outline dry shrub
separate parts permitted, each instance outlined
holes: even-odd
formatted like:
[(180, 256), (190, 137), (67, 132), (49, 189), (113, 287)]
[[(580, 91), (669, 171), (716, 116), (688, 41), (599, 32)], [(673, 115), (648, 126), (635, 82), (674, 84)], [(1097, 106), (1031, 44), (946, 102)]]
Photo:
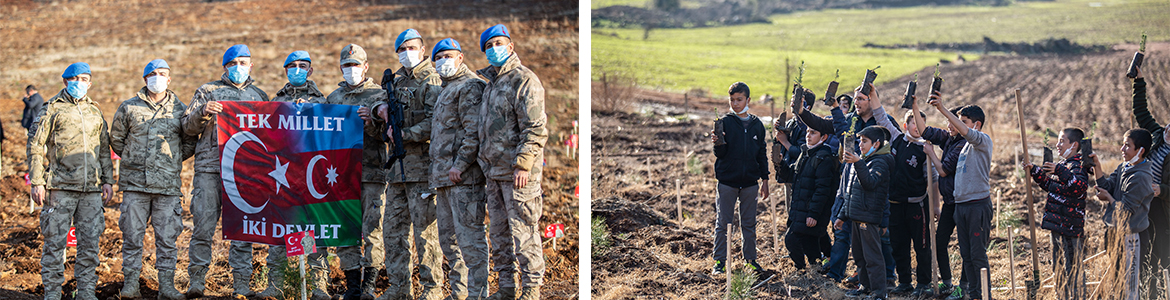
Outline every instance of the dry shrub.
[[(1124, 225), (1131, 215), (1123, 208), (1119, 207), (1114, 212), (1114, 226), (1107, 227), (1104, 240), (1106, 251), (1104, 256), (1091, 263), (1095, 270), (1104, 270), (1099, 286), (1090, 292), (1089, 298), (1104, 299), (1127, 299), (1129, 291), (1128, 282), (1135, 280), (1125, 268), (1135, 257), (1127, 257), (1125, 250), (1125, 240), (1128, 230)], [(1149, 299), (1148, 295), (1142, 299)]]
[(631, 77), (617, 73), (603, 72), (601, 76), (602, 89), (592, 92), (592, 107), (593, 111), (610, 113), (619, 112), (627, 112), (636, 92), (636, 80)]

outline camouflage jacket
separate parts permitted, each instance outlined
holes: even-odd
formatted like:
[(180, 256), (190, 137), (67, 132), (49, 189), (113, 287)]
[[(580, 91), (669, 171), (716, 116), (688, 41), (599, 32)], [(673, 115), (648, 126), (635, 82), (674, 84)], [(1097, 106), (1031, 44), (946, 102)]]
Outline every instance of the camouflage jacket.
[(168, 195), (181, 196), (181, 180), (182, 162), (194, 154), (196, 138), (184, 135), (181, 126), (181, 119), (186, 110), (186, 105), (179, 101), (175, 93), (168, 90), (164, 100), (156, 104), (148, 98), (145, 86), (137, 93), (136, 97), (123, 101), (116, 112), (110, 130), (110, 145), (113, 151), (121, 157), (120, 172), (118, 180), (119, 190)]
[(196, 172), (215, 173), (220, 173), (220, 153), (217, 142), (216, 115), (205, 116), (203, 112), (207, 102), (212, 101), (269, 101), (268, 95), (256, 86), (252, 85), (253, 81), (251, 77), (240, 87), (234, 86), (224, 73), (219, 80), (206, 83), (197, 89), (181, 120), (184, 134), (198, 138), (195, 150), (194, 168)]
[(466, 65), (461, 65), (458, 73), (449, 78), (443, 78), (442, 89), (435, 104), (431, 128), (431, 140), (429, 152), (432, 159), (429, 187), (436, 188), (456, 185), (449, 178), (448, 172), (453, 167), (461, 171), (461, 185), (484, 184), (484, 174), (477, 161), (479, 146), (479, 136), (477, 132), (480, 119), (480, 108), (482, 101), (482, 93), (486, 83), (475, 75)]
[(29, 159), (29, 174), (32, 186), (45, 185), (48, 190), (65, 190), (83, 192), (99, 192), (101, 184), (113, 184), (112, 165), (109, 147), (109, 137), (108, 126), (101, 112), (90, 98), (74, 99), (62, 89), (58, 94), (47, 101), (35, 119), (38, 124), (35, 135), (28, 145)]
[[(379, 183), (386, 183), (386, 171), (381, 168), (388, 156), (387, 147), (380, 137), (385, 134), (382, 128), (384, 123), (378, 122), (366, 123), (363, 135), (362, 182)], [(385, 102), (387, 97), (386, 92), (371, 78), (367, 78), (357, 86), (351, 86), (343, 81), (339, 83), (340, 87), (332, 92), (322, 101), (314, 101), (313, 103), (348, 105), (371, 107), (375, 107), (379, 104)]]
[[(433, 109), (442, 87), (442, 82), (429, 58), (425, 59), (412, 69), (401, 68), (395, 72), (394, 83), (394, 91), (397, 101), (403, 105), (403, 124), (402, 133), (404, 142), (405, 156), (402, 160), (404, 167), (394, 166), (387, 170), (390, 182), (427, 182), (430, 174), (430, 167), (429, 143), (431, 136), (432, 117)], [(400, 174), (400, 170), (405, 170), (405, 178)]]
[(303, 99), (310, 103), (323, 103), (325, 99), (325, 95), (319, 91), (314, 81), (310, 80), (307, 80), (305, 86), (294, 86), (290, 83), (286, 83), (285, 86), (278, 91), (272, 101), (289, 102), (296, 102), (297, 99)]
[(490, 66), (476, 72), (487, 79), (488, 83), (484, 91), (481, 116), (483, 117), (479, 131), (480, 141), (479, 161), (487, 176), (494, 180), (512, 181), (514, 169), (530, 170), (530, 177), (540, 178), (543, 167), (543, 149), (548, 138), (547, 121), (544, 102), (545, 91), (537, 76), (529, 69), (521, 64), (518, 54), (514, 53), (500, 68)]

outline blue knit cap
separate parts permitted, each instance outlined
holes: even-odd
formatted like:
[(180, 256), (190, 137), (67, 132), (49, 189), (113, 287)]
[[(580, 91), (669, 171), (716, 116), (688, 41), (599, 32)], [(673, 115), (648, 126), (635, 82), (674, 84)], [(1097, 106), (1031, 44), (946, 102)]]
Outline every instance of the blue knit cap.
[(437, 56), (437, 53), (448, 50), (456, 50), (462, 52), (460, 44), (455, 40), (451, 38), (445, 38), (437, 43), (434, 47), (432, 54), (432, 59)]
[(224, 53), (222, 62), (221, 66), (225, 65), (229, 62), (238, 57), (251, 57), (249, 49), (246, 45), (242, 44), (237, 44), (232, 46)]
[(295, 61), (304, 61), (312, 63), (310, 56), (308, 52), (301, 50), (297, 50), (299, 51), (292, 52), (286, 59), (283, 66), (286, 67), (290, 64)]
[(481, 51), (486, 52), (486, 44), (489, 39), (499, 36), (503, 36), (511, 38), (510, 34), (506, 26), (502, 24), (497, 24), (484, 31), (481, 35), (480, 39)]
[(145, 77), (155, 70), (161, 68), (170, 69), (166, 61), (162, 59), (154, 59), (148, 63), (144, 69), (143, 73), (143, 77)]
[(82, 74), (91, 74), (90, 67), (87, 63), (83, 62), (77, 62), (68, 66), (62, 74), (62, 78), (66, 79), (76, 77)]
[(400, 46), (406, 41), (414, 39), (421, 39), (421, 36), (417, 30), (413, 29), (408, 29), (399, 34), (395, 42), (395, 47), (394, 49), (396, 53)]

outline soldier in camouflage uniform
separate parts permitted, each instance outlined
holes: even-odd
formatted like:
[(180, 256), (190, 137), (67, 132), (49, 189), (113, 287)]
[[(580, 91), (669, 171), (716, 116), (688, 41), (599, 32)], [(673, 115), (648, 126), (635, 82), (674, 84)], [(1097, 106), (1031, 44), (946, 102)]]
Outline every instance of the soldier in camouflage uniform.
[(76, 227), (77, 253), (73, 276), (78, 280), (75, 299), (96, 300), (95, 289), (98, 279), (94, 268), (99, 264), (99, 238), (105, 227), (103, 200), (108, 203), (112, 198), (112, 163), (110, 158), (108, 126), (96, 104), (86, 94), (91, 82), (91, 72), (88, 64), (80, 62), (69, 66), (62, 75), (66, 88), (47, 101), (35, 119), (38, 127), (32, 140), (28, 145), (31, 188), (30, 197), (39, 205), (43, 205), (40, 221), (41, 231), (44, 238), (41, 261), (41, 273), (46, 299), (54, 300), (61, 299), (64, 280), (66, 241), (71, 226)]
[(437, 72), (443, 81), (443, 87), (434, 109), (429, 153), (432, 159), (429, 183), (436, 190), (437, 218), (441, 247), (450, 267), (449, 280), (454, 300), (487, 298), (488, 258), (488, 248), (486, 240), (484, 174), (477, 161), (479, 146), (479, 129), (481, 98), (486, 83), (475, 75), (463, 62), (463, 56), (459, 42), (449, 38), (441, 41), (434, 47), (432, 58), (435, 62)]
[(342, 49), (340, 55), (340, 64), (345, 81), (339, 83), (339, 88), (335, 90), (325, 99), (314, 103), (349, 105), (361, 106), (358, 113), (366, 121), (363, 139), (362, 180), (361, 192), (362, 208), (362, 241), (364, 245), (338, 248), (341, 268), (345, 273), (347, 289), (344, 296), (346, 300), (361, 299), (370, 300), (374, 299), (374, 283), (377, 273), (377, 267), (383, 263), (384, 251), (382, 240), (376, 238), (382, 234), (382, 208), (385, 200), (386, 176), (380, 165), (387, 159), (386, 144), (380, 140), (381, 123), (375, 122), (369, 114), (369, 107), (374, 107), (386, 100), (386, 92), (371, 78), (365, 76), (369, 67), (366, 53), (363, 48), (355, 44), (349, 44)]
[[(387, 251), (386, 268), (389, 274), (391, 285), (379, 300), (414, 299), (411, 289), (412, 253), (418, 256), (419, 279), (423, 289), (419, 299), (442, 299), (442, 291), (440, 285), (443, 280), (435, 211), (434, 192), (427, 183), (430, 170), (429, 142), (431, 135), (431, 124), (432, 110), (441, 88), (441, 81), (432, 64), (425, 56), (425, 47), (420, 35), (413, 29), (408, 29), (397, 36), (395, 48), (403, 67), (394, 73), (393, 85), (396, 100), (403, 106), (403, 125), (401, 129), (406, 157), (388, 170), (389, 187), (387, 191), (387, 205), (385, 213), (384, 236)], [(377, 106), (378, 116), (385, 120), (387, 106)], [(414, 249), (410, 248), (409, 236), (414, 236)]]
[[(250, 53), (246, 45), (238, 44), (229, 48), (223, 56), (222, 65), (225, 71), (219, 80), (206, 83), (197, 89), (182, 119), (184, 134), (198, 138), (195, 151), (193, 186), (190, 207), (194, 227), (189, 249), (189, 264), (190, 287), (186, 294), (189, 299), (204, 296), (206, 277), (212, 254), (212, 240), (221, 215), (221, 202), (222, 180), (220, 174), (220, 153), (217, 142), (216, 115), (223, 109), (222, 101), (269, 101), (268, 95), (253, 84), (253, 80), (249, 75), (252, 64)], [(233, 295), (251, 296), (255, 293), (249, 288), (252, 271), (252, 243), (232, 241), (228, 257), (233, 274)]]
[(170, 70), (165, 60), (156, 59), (146, 65), (143, 75), (146, 85), (132, 98), (122, 102), (114, 116), (110, 132), (110, 145), (114, 153), (122, 157), (118, 182), (119, 190), (123, 192), (119, 222), (123, 243), (122, 249), (124, 284), (119, 295), (123, 298), (140, 298), (139, 278), (142, 267), (142, 246), (148, 221), (154, 228), (156, 255), (155, 267), (158, 271), (159, 299), (175, 300), (185, 299), (184, 295), (175, 289), (174, 278), (177, 255), (176, 240), (183, 229), (181, 213), (181, 174), (183, 161), (193, 156), (196, 139), (183, 135), (180, 120), (187, 107), (173, 92), (167, 89), (170, 82)]
[(500, 23), (481, 33), (481, 45), (491, 65), (476, 72), (490, 82), (483, 91), (482, 120), (479, 132), (481, 144), (478, 161), (487, 174), (487, 205), (494, 270), (499, 272), (499, 290), (491, 299), (512, 299), (515, 295), (514, 267), (518, 264), (523, 288), (519, 299), (528, 300), (540, 299), (539, 293), (545, 268), (538, 223), (543, 209), (541, 188), (543, 161), (543, 150), (548, 137), (544, 107), (544, 90), (537, 76), (521, 63), (506, 27)]
[[(314, 81), (308, 79), (313, 73), (311, 57), (306, 51), (295, 51), (287, 56), (283, 66), (289, 81), (283, 88), (278, 91), (272, 101), (303, 103), (323, 103), (325, 99), (324, 94), (319, 91)], [(256, 296), (263, 298), (270, 298), (283, 299), (284, 274), (281, 267), (287, 263), (287, 256), (286, 247), (282, 245), (270, 245), (266, 262), (268, 269), (268, 287)], [(318, 247), (317, 251), (307, 257), (309, 271), (306, 278), (311, 290), (310, 300), (326, 300), (330, 299), (327, 288), (328, 280), (326, 256), (327, 247)]]

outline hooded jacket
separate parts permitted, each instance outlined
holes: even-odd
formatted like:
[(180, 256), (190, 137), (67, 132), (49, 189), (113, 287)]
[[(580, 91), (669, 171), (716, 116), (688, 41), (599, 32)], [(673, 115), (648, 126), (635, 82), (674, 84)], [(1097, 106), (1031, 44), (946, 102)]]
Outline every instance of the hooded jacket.
[(1051, 230), (1056, 234), (1077, 238), (1082, 237), (1084, 230), (1084, 219), (1088, 178), (1082, 167), (1082, 156), (1077, 154), (1056, 164), (1053, 175), (1046, 175), (1040, 166), (1035, 166), (1029, 171), (1033, 180), (1038, 184), (1040, 188), (1048, 192), (1041, 225), (1043, 229)]
[(101, 184), (113, 184), (112, 165), (110, 154), (108, 126), (101, 112), (88, 96), (76, 100), (62, 89), (57, 95), (49, 99), (37, 117), (37, 131), (28, 145), (29, 159), (29, 175), (32, 186), (45, 185), (47, 190), (65, 190), (81, 192), (99, 192)]
[[(1151, 167), (1152, 163), (1148, 159), (1143, 161), (1127, 169), (1125, 163), (1119, 164), (1112, 174), (1097, 179), (1097, 186), (1108, 191), (1115, 201), (1108, 203), (1103, 219), (1108, 226), (1124, 225), (1131, 233), (1139, 233), (1149, 227), (1149, 209), (1154, 196), (1152, 185), (1154, 181)], [(1114, 213), (1120, 206), (1128, 216), (1128, 220), (1121, 220), (1122, 224), (1115, 223)]]
[(458, 169), (461, 173), (459, 185), (476, 185), (485, 183), (484, 174), (477, 161), (480, 143), (479, 138), (480, 107), (482, 103), (482, 95), (486, 82), (480, 79), (465, 65), (461, 64), (458, 72), (449, 78), (443, 78), (442, 89), (435, 106), (432, 121), (430, 151), (432, 161), (429, 182), (431, 188), (436, 188), (457, 185), (449, 179), (448, 171), (453, 168)]
[(1132, 110), (1138, 125), (1151, 133), (1153, 138), (1152, 152), (1149, 158), (1154, 163), (1151, 167), (1155, 181), (1159, 184), (1161, 191), (1165, 191), (1152, 200), (1150, 207), (1151, 222), (1157, 222), (1160, 228), (1170, 228), (1170, 170), (1170, 160), (1165, 159), (1170, 149), (1170, 145), (1164, 139), (1164, 127), (1160, 126), (1148, 109), (1147, 84), (1143, 78), (1135, 78), (1133, 83)]
[(889, 206), (889, 184), (891, 177), (890, 171), (894, 159), (890, 152), (890, 147), (888, 142), (870, 155), (866, 156), (860, 161), (852, 164), (853, 169), (849, 180), (846, 199), (841, 208), (837, 218), (872, 224), (885, 224), (884, 218)]
[(480, 69), (477, 73), (488, 81), (483, 93), (482, 118), (479, 131), (480, 141), (479, 162), (488, 178), (503, 181), (512, 181), (514, 169), (529, 170), (531, 178), (539, 178), (543, 169), (544, 151), (548, 137), (547, 118), (545, 111), (545, 91), (541, 82), (534, 72), (522, 65), (518, 54), (513, 53), (500, 68), (490, 67)]
[(216, 124), (216, 115), (204, 115), (205, 106), (210, 101), (269, 101), (268, 95), (253, 84), (253, 80), (250, 76), (240, 87), (235, 85), (228, 79), (226, 71), (219, 80), (206, 83), (197, 89), (182, 119), (183, 129), (184, 134), (198, 138), (195, 149), (194, 170), (198, 172), (219, 174), (220, 170), (220, 153), (217, 141)]
[[(782, 163), (776, 164), (777, 170), (777, 177), (793, 183), (793, 191), (788, 209), (788, 222), (793, 229), (800, 233), (817, 236), (825, 234), (835, 196), (835, 192), (840, 176), (836, 155), (827, 144), (827, 141), (811, 149), (805, 149), (792, 165)], [(817, 221), (817, 225), (811, 228), (805, 226), (805, 220), (810, 217)]]
[(166, 195), (181, 196), (181, 175), (183, 161), (194, 155), (197, 138), (183, 134), (181, 119), (187, 108), (173, 91), (168, 90), (164, 99), (157, 103), (149, 100), (145, 86), (133, 98), (123, 101), (115, 113), (110, 132), (110, 145), (115, 154), (121, 157), (120, 172), (118, 180), (119, 190)]
[(766, 133), (763, 125), (759, 118), (750, 114), (746, 123), (733, 113), (729, 113), (719, 120), (723, 124), (725, 144), (714, 146), (714, 153), (716, 157), (715, 168), (716, 177), (719, 183), (736, 188), (743, 188), (757, 185), (759, 180), (767, 180), (770, 173), (768, 169)]

